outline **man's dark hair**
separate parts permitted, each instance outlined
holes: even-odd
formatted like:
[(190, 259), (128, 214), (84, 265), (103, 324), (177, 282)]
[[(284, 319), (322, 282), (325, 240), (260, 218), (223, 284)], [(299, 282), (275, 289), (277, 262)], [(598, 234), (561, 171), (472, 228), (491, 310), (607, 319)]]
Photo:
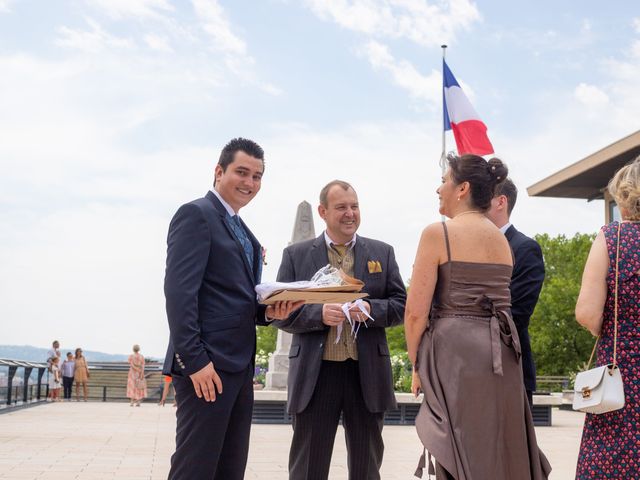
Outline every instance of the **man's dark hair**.
[[(221, 152), (218, 163), (221, 167), (223, 172), (226, 172), (227, 167), (233, 162), (236, 152), (242, 151), (249, 155), (262, 161), (264, 171), (264, 151), (257, 143), (251, 140), (240, 137), (233, 139), (227, 143)], [(214, 177), (214, 187), (216, 182)]]
[(482, 211), (486, 211), (490, 208), (492, 198), (494, 198), (498, 185), (504, 182), (508, 174), (508, 167), (499, 159), (494, 157), (487, 161), (482, 157), (470, 154), (459, 156), (450, 153), (447, 158), (450, 168), (451, 177), (456, 185), (466, 182), (470, 183), (470, 190), (471, 204)]
[(232, 163), (236, 152), (242, 151), (251, 156), (261, 160), (264, 162), (264, 151), (258, 144), (251, 140), (239, 137), (240, 138), (235, 138), (228, 142), (222, 150), (218, 163), (225, 172), (228, 165)]
[(346, 191), (349, 189), (351, 189), (355, 191), (352, 186), (348, 183), (344, 181), (338, 180), (333, 180), (323, 187), (320, 193), (319, 198), (320, 204), (327, 209), (328, 205), (327, 196), (332, 187), (337, 186), (341, 187), (342, 189)]
[(507, 207), (508, 215), (510, 216), (515, 206), (517, 199), (518, 192), (517, 188), (511, 179), (507, 178), (504, 182), (497, 187), (495, 196), (505, 195), (507, 202)]

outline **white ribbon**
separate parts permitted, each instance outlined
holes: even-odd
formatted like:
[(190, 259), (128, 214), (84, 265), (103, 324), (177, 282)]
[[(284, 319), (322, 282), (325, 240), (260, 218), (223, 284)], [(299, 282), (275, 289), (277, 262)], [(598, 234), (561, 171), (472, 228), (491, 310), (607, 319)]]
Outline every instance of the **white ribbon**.
[[(360, 326), (364, 323), (366, 329), (368, 327), (366, 322), (355, 321), (351, 317), (350, 311), (353, 307), (359, 309), (366, 317), (372, 321), (375, 321), (370, 315), (365, 306), (365, 302), (361, 299), (357, 299), (356, 301), (344, 303), (341, 308), (345, 316), (351, 327), (351, 334), (355, 343)], [(337, 326), (337, 333), (335, 343), (336, 345), (340, 340), (343, 328), (343, 322)]]

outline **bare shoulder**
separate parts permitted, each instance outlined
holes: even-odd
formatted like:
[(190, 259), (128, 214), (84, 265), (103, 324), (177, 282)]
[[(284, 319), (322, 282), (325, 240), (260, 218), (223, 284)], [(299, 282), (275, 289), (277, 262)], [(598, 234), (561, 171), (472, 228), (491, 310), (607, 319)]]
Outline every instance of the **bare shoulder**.
[(609, 252), (604, 232), (601, 229), (596, 236), (591, 248), (590, 255), (596, 256), (600, 259), (608, 261)]
[(431, 248), (441, 244), (444, 246), (444, 227), (442, 222), (436, 222), (426, 226), (423, 230), (421, 235), (421, 239), (420, 243)]
[(426, 259), (429, 263), (433, 262), (438, 263), (442, 257), (446, 258), (445, 248), (444, 231), (443, 226), (441, 222), (437, 222), (429, 225), (424, 228), (421, 235), (417, 256)]

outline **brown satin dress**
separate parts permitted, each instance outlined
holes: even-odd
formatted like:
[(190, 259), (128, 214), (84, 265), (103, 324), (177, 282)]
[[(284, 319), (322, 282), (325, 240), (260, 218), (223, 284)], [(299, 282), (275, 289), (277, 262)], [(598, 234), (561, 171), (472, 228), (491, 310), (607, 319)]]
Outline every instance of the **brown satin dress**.
[[(508, 265), (452, 261), (446, 226), (443, 222), (448, 258), (448, 262), (439, 266), (429, 326), (420, 343), (418, 354), (418, 371), (425, 397), (416, 420), (416, 429), (425, 448), (436, 461), (436, 472), (429, 461), (429, 473), (436, 473), (436, 479), (477, 480), (547, 480), (551, 467), (538, 446), (522, 378), (520, 343), (510, 312), (510, 284), (512, 267)], [(423, 455), (415, 476), (421, 476), (425, 462)]]

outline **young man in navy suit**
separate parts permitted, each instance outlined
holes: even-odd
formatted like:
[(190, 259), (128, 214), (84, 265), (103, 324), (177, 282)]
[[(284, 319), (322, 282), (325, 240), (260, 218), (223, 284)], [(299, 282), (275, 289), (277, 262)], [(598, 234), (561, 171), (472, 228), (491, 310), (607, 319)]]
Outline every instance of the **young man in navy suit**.
[(253, 378), (256, 338), (255, 323), (265, 324), (266, 319), (284, 319), (299, 305), (286, 302), (267, 307), (258, 305), (254, 288), (260, 281), (262, 264), (261, 245), (238, 215), (239, 210), (250, 202), (260, 190), (264, 167), (264, 153), (261, 147), (251, 140), (239, 138), (231, 140), (223, 149), (215, 171), (214, 187), (204, 197), (183, 205), (174, 216), (169, 227), (165, 285), (166, 307), (170, 330), (170, 341), (163, 371), (172, 376), (177, 400), (176, 450), (171, 459), (170, 479), (196, 479), (243, 480), (247, 459), (253, 402)]
[(524, 383), (530, 407), (532, 407), (532, 397), (536, 387), (536, 372), (530, 344), (528, 329), (530, 318), (535, 308), (544, 281), (545, 273), (544, 263), (541, 249), (538, 243), (517, 230), (510, 222), (510, 216), (517, 201), (517, 188), (509, 177), (498, 189), (487, 214), (488, 218), (505, 234), (513, 252), (515, 258), (510, 287), (512, 305), (511, 310), (514, 322), (517, 328), (522, 350), (522, 363)]

